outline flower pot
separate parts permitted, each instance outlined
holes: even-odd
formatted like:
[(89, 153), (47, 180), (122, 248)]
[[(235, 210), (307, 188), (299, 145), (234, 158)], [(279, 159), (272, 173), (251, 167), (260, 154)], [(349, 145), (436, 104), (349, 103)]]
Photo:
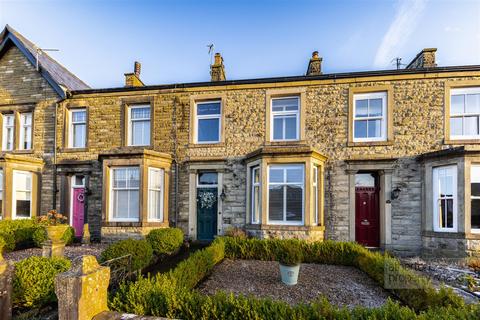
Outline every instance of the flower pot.
[(60, 242), (63, 235), (66, 231), (68, 229), (68, 225), (64, 224), (60, 225), (48, 226), (46, 228), (48, 239), (52, 241), (53, 242)]
[(297, 283), (300, 266), (300, 264), (292, 266), (289, 266), (280, 264), (280, 268), (281, 278), (282, 282), (287, 285), (296, 285)]

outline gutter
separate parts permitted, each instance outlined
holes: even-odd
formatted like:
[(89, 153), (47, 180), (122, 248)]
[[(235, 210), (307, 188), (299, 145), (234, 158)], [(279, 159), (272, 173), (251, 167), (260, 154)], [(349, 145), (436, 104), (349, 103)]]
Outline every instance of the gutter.
[(67, 99), (70, 95), (68, 91), (65, 91), (65, 98), (63, 98), (55, 103), (54, 122), (54, 140), (53, 161), (52, 165), (53, 169), (53, 190), (52, 205), (52, 209), (56, 209), (57, 199), (57, 144), (57, 127), (58, 109), (59, 105)]

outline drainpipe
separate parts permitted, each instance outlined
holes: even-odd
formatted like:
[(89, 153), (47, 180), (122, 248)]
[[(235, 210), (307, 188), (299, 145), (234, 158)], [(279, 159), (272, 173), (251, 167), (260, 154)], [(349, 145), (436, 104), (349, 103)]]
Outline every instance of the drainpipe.
[(178, 143), (177, 140), (177, 121), (176, 117), (177, 107), (177, 101), (179, 97), (175, 96), (173, 102), (172, 128), (173, 148), (173, 161), (175, 173), (174, 180), (175, 178), (174, 195), (174, 202), (175, 202), (174, 206), (175, 210), (174, 215), (174, 226), (177, 227), (178, 223), (179, 201), (178, 193), (179, 183), (179, 168), (177, 150)]
[(61, 103), (66, 100), (70, 92), (66, 92), (65, 97), (55, 103), (54, 122), (54, 146), (53, 165), (52, 163), (53, 171), (53, 190), (52, 205), (52, 209), (56, 209), (57, 193), (57, 124), (58, 108)]

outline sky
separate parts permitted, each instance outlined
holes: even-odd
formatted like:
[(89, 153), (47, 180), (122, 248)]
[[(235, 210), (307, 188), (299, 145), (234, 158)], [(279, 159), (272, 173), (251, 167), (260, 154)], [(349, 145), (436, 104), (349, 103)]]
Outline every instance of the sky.
[(207, 45), (214, 44), (214, 50), (224, 57), (227, 79), (232, 80), (305, 74), (312, 51), (318, 50), (323, 59), (322, 70), (327, 73), (389, 69), (395, 68), (392, 58), (401, 57), (403, 63), (408, 63), (422, 48), (437, 47), (437, 64), (441, 66), (480, 64), (480, 0), (339, 0), (335, 1), (305, 0), (238, 0), (234, 1), (194, 0), (161, 1), (131, 0), (0, 0), (0, 27), (8, 24), (42, 48), (52, 48), (60, 50), (49, 54), (92, 87), (118, 87), (124, 84), (124, 73), (133, 72), (133, 61), (142, 62), (141, 80), (148, 85), (208, 81), (210, 60)]

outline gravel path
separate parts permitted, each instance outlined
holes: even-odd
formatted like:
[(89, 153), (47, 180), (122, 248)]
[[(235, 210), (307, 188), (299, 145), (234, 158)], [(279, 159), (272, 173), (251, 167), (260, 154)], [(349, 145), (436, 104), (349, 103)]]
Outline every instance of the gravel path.
[[(93, 255), (98, 259), (103, 251), (107, 245), (105, 244), (91, 244), (89, 245), (77, 245), (69, 246), (65, 247), (65, 256), (71, 260), (79, 256), (86, 255)], [(23, 259), (27, 258), (31, 256), (42, 256), (42, 248), (29, 248), (29, 249), (19, 250), (2, 254), (4, 258), (12, 262), (17, 262)]]
[(203, 282), (199, 285), (198, 290), (203, 293), (211, 295), (221, 290), (235, 294), (253, 295), (257, 297), (270, 297), (276, 300), (282, 300), (292, 305), (301, 302), (308, 302), (315, 299), (320, 295), (324, 295), (333, 305), (351, 307), (355, 306), (376, 307), (383, 305), (390, 296), (388, 292), (379, 286), (363, 272), (353, 267), (316, 264), (301, 264), (297, 286), (285, 286), (281, 281), (278, 263), (270, 261), (244, 260), (231, 260), (227, 259), (215, 267), (213, 273)]

